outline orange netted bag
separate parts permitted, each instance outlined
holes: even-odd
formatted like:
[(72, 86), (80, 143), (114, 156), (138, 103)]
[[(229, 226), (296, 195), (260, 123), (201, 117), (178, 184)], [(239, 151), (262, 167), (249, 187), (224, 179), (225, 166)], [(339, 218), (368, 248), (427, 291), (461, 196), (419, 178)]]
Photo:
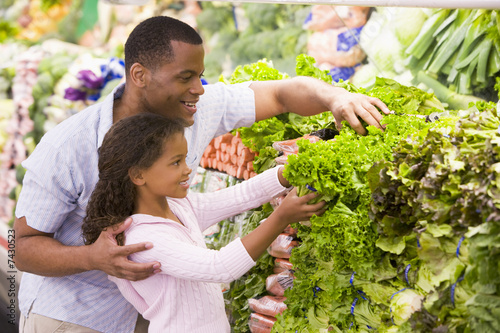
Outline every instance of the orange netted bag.
[(281, 233), (271, 244), (267, 250), (270, 255), (277, 258), (290, 258), (292, 249), (299, 245), (299, 241), (295, 240), (293, 236), (289, 234)]
[(294, 277), (291, 271), (285, 271), (280, 273), (271, 275), (266, 278), (266, 290), (271, 294), (277, 296), (284, 296), (285, 290), (293, 286), (293, 281)]
[(256, 313), (251, 313), (248, 325), (251, 333), (270, 333), (274, 324), (277, 320), (273, 317), (268, 316)]
[(270, 316), (275, 318), (279, 314), (283, 313), (287, 308), (286, 304), (284, 302), (286, 299), (286, 297), (280, 296), (272, 296), (268, 295), (260, 298), (252, 298), (248, 300), (249, 308), (254, 312), (261, 314)]
[(281, 258), (276, 258), (275, 260), (275, 264), (273, 270), (273, 272), (277, 274), (283, 272), (288, 271), (292, 271), (293, 273), (293, 266), (291, 262), (287, 259)]

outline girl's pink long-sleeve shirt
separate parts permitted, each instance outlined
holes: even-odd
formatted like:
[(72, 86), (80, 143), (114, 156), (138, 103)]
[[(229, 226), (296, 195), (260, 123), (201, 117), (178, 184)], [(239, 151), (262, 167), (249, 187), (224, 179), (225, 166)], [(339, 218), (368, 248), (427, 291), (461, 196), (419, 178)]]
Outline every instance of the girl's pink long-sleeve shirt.
[(134, 282), (110, 276), (109, 279), (115, 282), (123, 295), (150, 322), (149, 333), (219, 333), (230, 332), (220, 283), (232, 281), (240, 277), (255, 265), (239, 238), (218, 251), (207, 249), (202, 231), (220, 221), (266, 203), (286, 190), (280, 183), (277, 174), (278, 166), (249, 180), (222, 190), (210, 193), (191, 193), (184, 199), (168, 199), (169, 205), (172, 211), (184, 225), (171, 220), (144, 214), (132, 215), (133, 223), (125, 232), (126, 245), (150, 240), (155, 245), (152, 249), (136, 253), (130, 256), (134, 262), (145, 262), (160, 261), (162, 272), (144, 280)]

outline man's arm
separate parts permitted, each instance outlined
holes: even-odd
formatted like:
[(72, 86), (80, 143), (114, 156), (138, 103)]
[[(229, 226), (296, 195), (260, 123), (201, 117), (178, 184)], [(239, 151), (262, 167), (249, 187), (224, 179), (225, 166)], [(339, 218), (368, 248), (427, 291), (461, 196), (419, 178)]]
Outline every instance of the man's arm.
[(53, 238), (53, 234), (41, 232), (27, 225), (26, 218), (22, 217), (15, 220), (14, 229), (16, 237), (16, 251), (15, 260), (16, 266), (19, 270), (43, 276), (64, 276), (92, 270), (100, 270), (110, 275), (134, 281), (144, 279), (159, 271), (160, 266), (159, 262), (143, 263), (135, 263), (127, 259), (130, 254), (152, 248), (152, 243), (142, 243), (124, 246), (117, 246), (115, 236), (128, 228), (131, 222), (130, 218), (120, 225), (108, 230), (103, 231), (97, 241), (91, 245), (83, 246), (66, 246)]
[(282, 113), (290, 112), (305, 116), (315, 115), (330, 110), (334, 116), (337, 126), (339, 129), (343, 120), (347, 121), (358, 134), (366, 134), (366, 130), (359, 121), (358, 116), (371, 125), (382, 128), (380, 122), (383, 116), (378, 109), (387, 115), (390, 111), (386, 105), (378, 99), (361, 94), (351, 93), (344, 89), (310, 77), (295, 77), (290, 79), (273, 81), (255, 81), (249, 86), (255, 92), (256, 121), (263, 120)]

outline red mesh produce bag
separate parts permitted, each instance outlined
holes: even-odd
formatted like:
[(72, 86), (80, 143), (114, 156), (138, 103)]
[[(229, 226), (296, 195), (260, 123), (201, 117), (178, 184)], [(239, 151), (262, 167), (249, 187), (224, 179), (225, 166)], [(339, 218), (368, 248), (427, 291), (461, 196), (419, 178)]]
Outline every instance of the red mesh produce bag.
[(278, 236), (268, 248), (267, 250), (270, 255), (277, 258), (290, 258), (292, 249), (298, 246), (299, 242), (292, 237), (291, 235), (282, 233)]
[(248, 300), (249, 308), (254, 312), (261, 314), (270, 316), (275, 318), (279, 314), (283, 313), (287, 308), (286, 304), (284, 302), (286, 299), (286, 297), (278, 296), (268, 296), (270, 295), (259, 298), (252, 298)]
[(250, 316), (249, 323), (249, 328), (252, 333), (270, 333), (274, 324), (276, 321), (276, 319), (272, 317), (256, 313), (252, 313)]
[(293, 286), (293, 279), (294, 279), (293, 275), (290, 271), (286, 271), (278, 274), (273, 274), (267, 277), (266, 282), (266, 290), (273, 295), (278, 296), (284, 296), (285, 290)]
[(279, 273), (287, 271), (291, 271), (293, 270), (293, 266), (291, 262), (287, 259), (280, 258), (276, 258), (275, 263), (275, 265), (273, 269), (274, 273), (278, 274)]

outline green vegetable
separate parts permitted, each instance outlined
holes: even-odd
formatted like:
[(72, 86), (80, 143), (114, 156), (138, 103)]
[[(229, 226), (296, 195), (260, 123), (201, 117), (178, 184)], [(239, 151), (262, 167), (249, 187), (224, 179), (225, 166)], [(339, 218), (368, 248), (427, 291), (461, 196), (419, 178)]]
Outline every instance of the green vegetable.
[(392, 8), (393, 10), (392, 14), (394, 17), (394, 22), (392, 26), (395, 35), (403, 47), (408, 47), (414, 40), (421, 30), (428, 17), (428, 15), (424, 9), (420, 8)]
[(470, 95), (462, 95), (455, 92), (449, 89), (432, 77), (421, 70), (417, 75), (416, 80), (424, 84), (433, 91), (440, 100), (448, 104), (450, 109), (459, 110), (467, 109), (472, 105), (478, 102), (484, 101), (483, 99)]
[(485, 95), (489, 97), (489, 92), (495, 83), (493, 78), (500, 70), (500, 29), (498, 28), (499, 12), (494, 10), (483, 10), (458, 9), (454, 10), (439, 10), (425, 23), (421, 32), (405, 52), (419, 61), (410, 61), (413, 72), (424, 71), (437, 77), (440, 82), (448, 86), (457, 93), (464, 94)]
[(404, 289), (393, 296), (390, 304), (391, 308), (391, 314), (393, 318), (395, 324), (399, 326), (408, 320), (414, 312), (418, 311), (421, 309), (423, 298), (424, 297), (413, 290), (409, 289)]
[[(371, 206), (375, 221), (380, 225), (381, 237), (388, 239), (416, 235), (419, 241), (417, 251), (408, 257), (411, 252), (406, 247), (401, 254), (413, 260), (411, 268), (418, 267), (415, 289), (424, 297), (424, 309), (408, 318), (416, 332), (428, 332), (440, 327), (453, 332), (478, 332), (495, 331), (498, 324), (496, 313), (500, 280), (498, 276), (498, 245), (500, 226), (497, 180), (500, 135), (498, 131), (500, 120), (494, 103), (480, 103), (466, 111), (462, 111), (450, 119), (450, 126), (433, 128), (399, 144), (394, 150), (394, 160), (381, 163), (374, 170), (379, 177), (371, 178), (374, 201)], [(384, 228), (389, 217), (392, 222), (389, 228)], [(396, 318), (402, 322), (405, 318)]]
[[(273, 273), (274, 259), (269, 254), (265, 253), (257, 262), (255, 266), (241, 278), (232, 282), (230, 286), (229, 292), (224, 294), (226, 301), (230, 305), (226, 308), (231, 312), (232, 324), (232, 329), (236, 332), (250, 332), (248, 326), (248, 321), (251, 312), (248, 306), (248, 299), (256, 297), (263, 296), (267, 293), (266, 288), (266, 277)], [(246, 221), (242, 224), (244, 227), (239, 236), (243, 237), (258, 226), (261, 221), (269, 216), (273, 209), (268, 205), (264, 205), (261, 209), (257, 209), (253, 211)], [(228, 243), (234, 239), (226, 239)], [(227, 244), (221, 243), (221, 247)]]
[(387, 79), (376, 77), (375, 86), (369, 90), (369, 95), (378, 97), (380, 99), (388, 106), (390, 110), (398, 110), (404, 114), (421, 114), (426, 115), (438, 111), (444, 111), (444, 108), (439, 99), (434, 94), (425, 92), (415, 87), (409, 86), (404, 86), (391, 79)]
[[(301, 245), (293, 250), (290, 260), (294, 266), (294, 287), (285, 291), (287, 310), (278, 316), (272, 332), (344, 332), (369, 332), (376, 328), (378, 332), (429, 332), (442, 329), (449, 332), (490, 331), (497, 327), (497, 293), (500, 283), (498, 276), (500, 221), (500, 192), (495, 185), (500, 183), (500, 161), (496, 161), (500, 148), (499, 120), (495, 103), (476, 99), (463, 110), (446, 111), (436, 95), (383, 78), (377, 78), (369, 91), (344, 81), (335, 84), (350, 91), (374, 96), (386, 102), (395, 113), (383, 117), (384, 131), (368, 126), (368, 135), (359, 137), (347, 123), (334, 140), (311, 143), (307, 140), (298, 140), (299, 154), (289, 156), (284, 175), (298, 190), (299, 196), (309, 193), (313, 187), (319, 195), (316, 200), (325, 200), (329, 209), (321, 216), (312, 216), (310, 225), (296, 224)], [(281, 115), (241, 131), (242, 140), (259, 151), (261, 171), (271, 165), (273, 134), (280, 140), (298, 137), (317, 127), (331, 126), (331, 113), (305, 118), (294, 115)], [(297, 62), (297, 72), (327, 80), (323, 72), (314, 67), (314, 59), (302, 55)], [(243, 71), (237, 71), (234, 79), (259, 77), (259, 65), (253, 65)], [(426, 122), (425, 118), (411, 115), (426, 115), (439, 121)], [(263, 74), (270, 70), (262, 65)]]
[(429, 48), (433, 44), (436, 32), (440, 28), (441, 24), (445, 21), (448, 16), (450, 12), (449, 10), (441, 10), (433, 14), (423, 25), (420, 32), (412, 43), (408, 47), (405, 52), (410, 55), (412, 55), (418, 59), (421, 59), (427, 52)]

